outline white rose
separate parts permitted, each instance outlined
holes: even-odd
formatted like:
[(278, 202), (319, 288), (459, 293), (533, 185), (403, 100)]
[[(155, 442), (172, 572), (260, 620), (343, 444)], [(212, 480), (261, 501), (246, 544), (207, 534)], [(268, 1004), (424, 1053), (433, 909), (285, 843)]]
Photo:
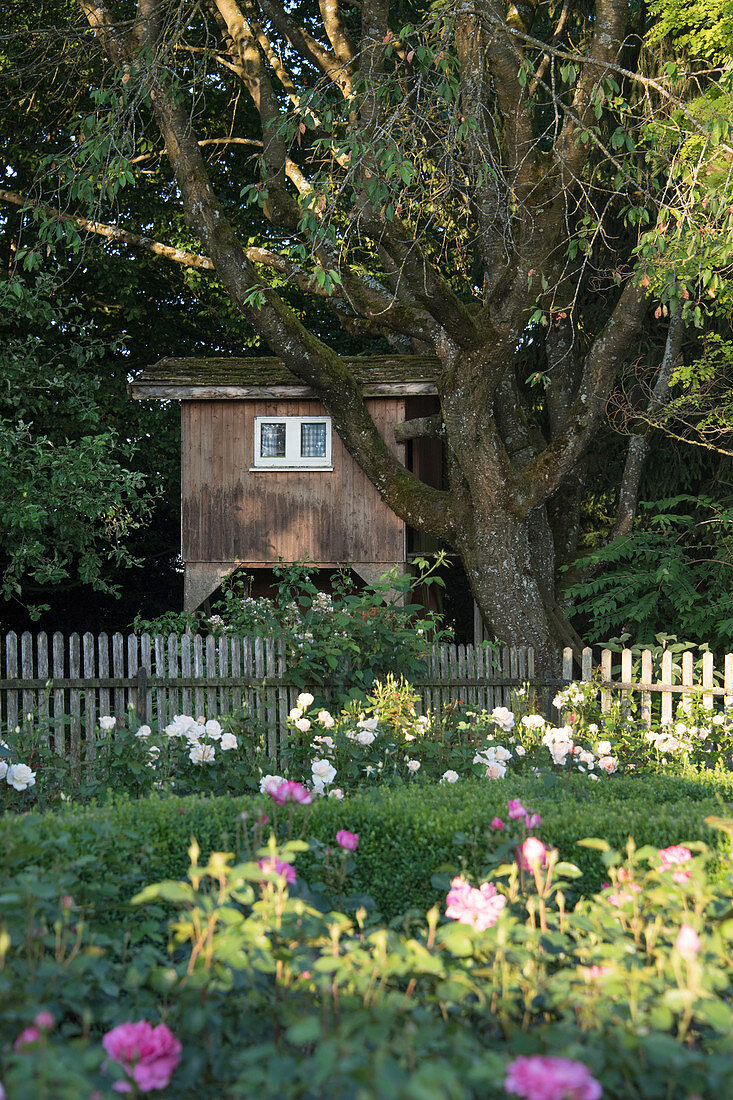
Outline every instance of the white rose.
[(329, 729), (335, 725), (335, 721), (331, 714), (326, 710), (321, 710), (318, 714), (318, 720), (320, 724)]
[(453, 770), (447, 770), (443, 775), (440, 782), (445, 782), (451, 784), (456, 783), (459, 777), (457, 772)]
[(314, 702), (314, 698), (311, 693), (304, 692), (299, 695), (296, 701), (297, 707), (304, 711)]
[(30, 767), (24, 764), (15, 764), (8, 767), (6, 775), (6, 782), (16, 790), (23, 791), (34, 785), (36, 773), (31, 770)]
[(295, 707), (290, 710), (289, 715), (289, 719), (294, 722), (302, 717), (302, 711), (299, 707)]
[(517, 745), (515, 749), (516, 755), (522, 757), (526, 754), (526, 749), (521, 745)]
[(199, 765), (206, 763), (213, 763), (215, 756), (215, 747), (212, 745), (203, 745), (199, 743), (195, 743), (191, 747), (189, 754), (189, 758), (192, 763)]
[(712, 723), (716, 725), (720, 725), (724, 724), (725, 720), (725, 716), (719, 713), (714, 715), (712, 719)]
[(608, 740), (600, 741), (597, 747), (597, 752), (599, 756), (605, 756), (609, 754), (611, 750), (611, 744)]
[(336, 774), (336, 770), (328, 760), (324, 759), (317, 759), (312, 762), (311, 768), (314, 784), (318, 781), (319, 786), (325, 786), (330, 784), (333, 780)]
[(543, 716), (535, 714), (523, 716), (521, 722), (527, 729), (542, 728), (545, 724), (545, 720)]
[(99, 720), (100, 728), (104, 731), (110, 731), (116, 729), (116, 721), (115, 717), (109, 716), (102, 716)]
[(197, 725), (192, 716), (178, 715), (174, 717), (173, 722), (166, 726), (164, 731), (169, 738), (177, 738), (184, 737), (189, 729)]
[(263, 776), (260, 781), (259, 787), (260, 793), (271, 794), (273, 790), (277, 790), (281, 786), (284, 780), (281, 776), (267, 774)]
[(596, 723), (591, 723), (588, 727), (588, 732), (592, 734), (596, 734), (598, 732), (599, 728)]
[(515, 724), (515, 718), (512, 711), (505, 707), (497, 707), (492, 710), (492, 717), (497, 725), (505, 732), (511, 731)]
[(419, 761), (412, 759), (407, 761), (407, 767), (410, 772), (415, 773), (419, 770), (421, 765)]
[(340, 788), (334, 788), (329, 792), (328, 797), (333, 798), (337, 800), (344, 800), (344, 791)]
[(317, 736), (313, 738), (313, 744), (321, 746), (329, 750), (335, 750), (335, 744), (333, 740), (330, 736)]
[(376, 716), (368, 719), (360, 719), (357, 724), (361, 729), (373, 731), (378, 727), (379, 718)]
[(423, 731), (427, 729), (430, 723), (429, 717), (423, 715), (417, 718), (416, 725), (420, 727)]
[(237, 748), (238, 744), (236, 736), (230, 733), (226, 733), (221, 736), (220, 744), (220, 748), (224, 751), (232, 750)]
[(599, 775), (595, 774), (588, 773), (588, 778), (595, 781), (599, 781)]
[(146, 740), (150, 736), (152, 731), (150, 726), (146, 725), (140, 726), (135, 735), (137, 739)]
[(608, 774), (612, 774), (617, 771), (618, 765), (616, 759), (611, 756), (605, 756), (600, 758), (598, 762), (599, 766)]
[(505, 747), (498, 745), (494, 750), (495, 761), (496, 760), (503, 763), (511, 759), (512, 754)]
[(487, 766), (485, 774), (487, 778), (497, 779), (505, 777), (506, 772), (506, 767), (503, 763), (495, 762)]
[(363, 746), (367, 746), (373, 743), (375, 739), (375, 733), (368, 729), (362, 729), (354, 736), (357, 743)]
[(204, 726), (205, 731), (211, 740), (219, 740), (222, 735), (222, 728), (220, 724), (217, 720), (213, 719), (207, 721)]
[(299, 731), (303, 732), (307, 732), (311, 727), (311, 722), (306, 718), (301, 718), (296, 720), (294, 724)]
[(8, 770), (8, 764), (6, 760), (0, 758), (0, 780), (5, 778), (7, 774)]

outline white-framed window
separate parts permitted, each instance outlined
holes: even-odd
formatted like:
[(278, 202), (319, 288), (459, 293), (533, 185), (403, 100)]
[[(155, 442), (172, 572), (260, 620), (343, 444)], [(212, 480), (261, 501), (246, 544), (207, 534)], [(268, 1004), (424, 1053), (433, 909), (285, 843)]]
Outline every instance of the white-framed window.
[(331, 419), (326, 416), (286, 416), (282, 417), (254, 417), (254, 460), (253, 469), (280, 469), (331, 470), (331, 438), (332, 434)]

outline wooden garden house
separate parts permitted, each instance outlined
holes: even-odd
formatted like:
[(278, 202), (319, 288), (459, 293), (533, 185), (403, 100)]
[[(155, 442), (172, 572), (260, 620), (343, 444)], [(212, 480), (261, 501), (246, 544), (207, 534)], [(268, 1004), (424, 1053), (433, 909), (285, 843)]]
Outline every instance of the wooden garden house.
[[(264, 592), (274, 565), (309, 559), (324, 571), (349, 567), (369, 583), (394, 566), (406, 568), (411, 553), (426, 547), (387, 506), (339, 440), (326, 410), (310, 389), (276, 358), (228, 359), (165, 359), (147, 368), (129, 387), (133, 398), (180, 401), (182, 437), (181, 510), (181, 551), (185, 572), (184, 607), (189, 610), (197, 609), (231, 571), (242, 568), (256, 576), (255, 591)], [(386, 443), (404, 464), (430, 485), (441, 485), (441, 443), (428, 437), (397, 442), (394, 429), (405, 421), (438, 411), (434, 359), (410, 356), (356, 357), (348, 361), (362, 389), (370, 412)]]

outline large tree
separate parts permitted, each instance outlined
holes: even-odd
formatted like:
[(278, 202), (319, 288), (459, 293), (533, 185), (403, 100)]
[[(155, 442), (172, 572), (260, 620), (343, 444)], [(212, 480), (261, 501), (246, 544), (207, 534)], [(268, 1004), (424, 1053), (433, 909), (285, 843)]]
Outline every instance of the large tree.
[[(180, 206), (199, 247), (169, 258), (213, 271), (232, 304), (272, 350), (323, 399), (346, 446), (397, 515), (459, 553), (486, 624), (500, 638), (534, 644), (547, 661), (568, 636), (556, 595), (557, 565), (574, 552), (586, 461), (615, 381), (634, 351), (655, 297), (659, 315), (680, 308), (699, 320), (701, 289), (716, 292), (715, 249), (732, 234), (725, 186), (711, 193), (710, 164), (730, 154), (711, 76), (666, 63), (644, 45), (644, 6), (627, 0), (501, 3), (477, 0), (422, 6), (385, 0), (302, 0), (136, 0), (80, 0), (76, 50), (87, 57), (96, 45), (110, 63), (95, 89), (95, 111), (79, 123), (72, 152), (45, 165), (46, 182), (59, 170), (79, 227), (102, 233), (99, 209), (140, 166), (149, 167), (159, 133), (173, 179), (160, 178), (160, 195), (174, 216)], [(327, 326), (306, 324), (307, 311), (293, 307), (292, 288), (326, 302), (343, 328), (380, 348), (435, 354), (440, 415), (404, 426), (404, 434), (439, 434), (446, 451), (445, 488), (430, 488), (404, 469), (381, 439)], [(142, 249), (156, 244), (138, 233), (126, 242)]]

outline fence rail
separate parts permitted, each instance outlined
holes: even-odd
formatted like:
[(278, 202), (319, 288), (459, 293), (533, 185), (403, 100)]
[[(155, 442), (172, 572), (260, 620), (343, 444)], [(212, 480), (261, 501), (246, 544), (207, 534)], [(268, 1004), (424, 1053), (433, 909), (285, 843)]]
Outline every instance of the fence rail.
[[(724, 707), (733, 707), (733, 653), (724, 654), (722, 670), (715, 667), (715, 656), (710, 652), (703, 652), (696, 663), (692, 650), (676, 654), (668, 650), (656, 654), (647, 648), (638, 654), (627, 648), (616, 654), (608, 649), (601, 650), (599, 663), (594, 666), (592, 647), (587, 647), (582, 650), (580, 679), (585, 682), (596, 678), (601, 690), (601, 710), (606, 713), (610, 708), (613, 692), (627, 696), (632, 692), (640, 693), (641, 718), (649, 725), (655, 716), (663, 724), (673, 720), (674, 700), (681, 695), (700, 696), (705, 707), (713, 708), (716, 700), (722, 700)], [(573, 650), (567, 647), (563, 652), (563, 677), (568, 680), (573, 679)], [(633, 677), (636, 668), (638, 678)]]
[[(210, 716), (246, 712), (266, 730), (270, 752), (276, 753), (286, 717), (301, 689), (292, 685), (291, 673), (298, 659), (289, 657), (283, 640), (231, 636), (86, 634), (10, 634), (0, 640), (0, 722), (12, 729), (28, 719), (48, 725), (56, 752), (78, 758), (94, 759), (99, 717), (107, 714), (123, 720), (132, 708), (139, 721), (162, 728), (178, 713)], [(725, 654), (722, 667), (716, 670), (713, 654), (706, 653), (696, 662), (692, 652), (662, 654), (582, 650), (579, 672), (570, 649), (563, 651), (562, 679), (541, 678), (536, 674), (534, 649), (526, 647), (441, 646), (434, 646), (427, 657), (424, 674), (413, 682), (424, 710), (439, 714), (459, 701), (480, 710), (510, 704), (512, 690), (527, 682), (538, 695), (540, 704), (549, 717), (555, 687), (573, 679), (596, 679), (601, 689), (601, 708), (608, 711), (613, 693), (639, 693), (643, 719), (672, 721), (674, 705), (681, 695), (701, 693), (704, 703), (733, 706), (733, 654)], [(315, 694), (333, 698), (334, 686), (312, 684), (304, 686)]]
[[(335, 687), (316, 683), (295, 688), (289, 675), (298, 658), (289, 658), (283, 640), (232, 636), (103, 634), (17, 635), (11, 632), (0, 641), (0, 721), (12, 729), (30, 718), (50, 727), (56, 752), (78, 758), (94, 759), (99, 716), (110, 715), (123, 720), (132, 709), (139, 721), (163, 728), (179, 713), (210, 716), (246, 712), (267, 729), (268, 747), (275, 754), (287, 716), (301, 689), (333, 698)], [(460, 702), (482, 709), (510, 703), (511, 690), (535, 678), (534, 653), (530, 648), (503, 647), (497, 651), (478, 646), (434, 646), (426, 659), (424, 675), (413, 682), (424, 709), (440, 714), (447, 706)]]

